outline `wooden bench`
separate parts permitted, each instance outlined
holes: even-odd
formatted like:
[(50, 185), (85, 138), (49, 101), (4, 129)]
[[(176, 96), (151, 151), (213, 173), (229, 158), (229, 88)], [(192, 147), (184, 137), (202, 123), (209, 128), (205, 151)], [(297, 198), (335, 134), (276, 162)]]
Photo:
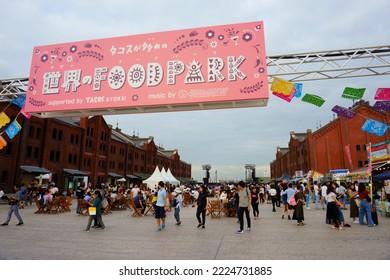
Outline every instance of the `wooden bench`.
[(36, 214), (46, 213), (46, 205), (40, 203), (40, 201), (36, 198), (35, 197), (34, 202), (35, 202), (38, 209), (38, 210), (33, 213)]

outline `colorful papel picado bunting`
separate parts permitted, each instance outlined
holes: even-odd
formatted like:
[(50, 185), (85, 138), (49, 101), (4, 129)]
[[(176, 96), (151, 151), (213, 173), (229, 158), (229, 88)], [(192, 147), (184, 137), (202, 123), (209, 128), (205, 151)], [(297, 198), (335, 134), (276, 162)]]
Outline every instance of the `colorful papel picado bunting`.
[(304, 102), (310, 103), (316, 106), (320, 107), (324, 104), (325, 100), (319, 96), (311, 94), (305, 94), (305, 95), (302, 99), (303, 103)]
[(287, 96), (283, 94), (275, 92), (272, 92), (272, 94), (288, 102), (292, 102), (291, 101), (294, 97), (295, 93), (294, 89), (289, 96)]
[(379, 110), (390, 111), (390, 101), (377, 101), (373, 106), (373, 108)]
[(299, 98), (302, 96), (302, 92), (303, 84), (301, 83), (295, 83), (294, 86), (295, 92), (294, 97)]
[(0, 128), (4, 126), (10, 122), (10, 118), (3, 112), (1, 112), (0, 115)]
[(294, 83), (288, 81), (275, 77), (271, 85), (271, 91), (277, 93), (282, 94), (289, 97), (294, 88)]
[(14, 99), (12, 100), (11, 104), (17, 105), (18, 107), (23, 108), (25, 104), (26, 99), (26, 95), (19, 95)]
[(0, 135), (0, 150), (4, 148), (7, 144), (7, 143), (4, 138)]
[(388, 127), (387, 125), (381, 122), (371, 119), (368, 118), (363, 125), (361, 129), (369, 133), (378, 135), (379, 136), (383, 136), (386, 131)]
[(21, 127), (19, 123), (15, 120), (5, 129), (5, 132), (11, 140), (12, 139), (13, 139), (16, 134), (21, 130)]
[(352, 99), (361, 99), (363, 96), (366, 89), (364, 88), (356, 88), (346, 87), (342, 95), (343, 98)]
[(377, 100), (390, 100), (390, 88), (378, 88), (375, 95), (374, 99)]
[(355, 112), (351, 111), (348, 109), (337, 105), (333, 107), (331, 111), (332, 111), (340, 116), (343, 116), (349, 119), (353, 118), (356, 114)]
[(26, 117), (28, 119), (32, 118), (31, 117), (31, 114), (26, 113), (23, 107), (20, 112), (20, 113)]

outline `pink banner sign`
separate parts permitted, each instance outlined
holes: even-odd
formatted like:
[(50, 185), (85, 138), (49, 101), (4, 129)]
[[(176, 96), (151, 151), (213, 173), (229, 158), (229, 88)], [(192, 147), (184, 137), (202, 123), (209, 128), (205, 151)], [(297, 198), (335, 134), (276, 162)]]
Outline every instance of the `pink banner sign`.
[[(207, 104), (222, 104), (217, 108), (229, 108), (233, 102), (237, 107), (266, 106), (268, 99), (268, 88), (263, 21), (210, 27), (209, 27), (86, 41), (34, 47), (25, 110), (28, 113), (57, 112), (68, 112), (73, 111), (73, 115), (81, 114), (124, 113), (135, 113), (148, 112), (147, 108), (153, 107), (157, 111), (163, 111), (167, 108), (185, 110), (208, 109)], [(188, 104), (198, 104), (195, 106), (188, 106)]]
[(348, 160), (348, 162), (351, 168), (352, 167), (353, 167), (351, 152), (350, 148), (350, 144), (348, 144), (344, 147), (346, 155)]

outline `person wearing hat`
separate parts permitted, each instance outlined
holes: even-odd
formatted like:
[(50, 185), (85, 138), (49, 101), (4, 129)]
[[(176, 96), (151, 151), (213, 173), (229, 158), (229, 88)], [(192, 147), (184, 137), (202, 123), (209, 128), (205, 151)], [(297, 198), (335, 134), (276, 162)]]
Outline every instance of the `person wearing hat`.
[(176, 188), (174, 191), (175, 197), (174, 195), (173, 201), (173, 205), (175, 210), (174, 211), (174, 216), (176, 220), (176, 225), (180, 225), (181, 223), (180, 216), (180, 212), (183, 200), (182, 196), (182, 192), (180, 188)]

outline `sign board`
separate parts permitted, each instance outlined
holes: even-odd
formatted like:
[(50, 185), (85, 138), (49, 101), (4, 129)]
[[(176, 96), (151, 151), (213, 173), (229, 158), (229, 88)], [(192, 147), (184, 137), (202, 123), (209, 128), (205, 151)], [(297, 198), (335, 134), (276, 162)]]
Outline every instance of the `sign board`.
[(303, 176), (303, 171), (301, 170), (299, 171), (295, 171), (295, 177), (298, 178), (302, 178)]
[(142, 113), (243, 107), (266, 106), (268, 99), (268, 88), (263, 21), (255, 22), (181, 30), (113, 38), (76, 42), (34, 47), (30, 72), (25, 112), (39, 114), (43, 117), (110, 114)]
[(382, 142), (371, 146), (371, 158), (372, 162), (376, 162), (381, 161), (390, 160), (390, 141), (385, 141), (387, 142)]

